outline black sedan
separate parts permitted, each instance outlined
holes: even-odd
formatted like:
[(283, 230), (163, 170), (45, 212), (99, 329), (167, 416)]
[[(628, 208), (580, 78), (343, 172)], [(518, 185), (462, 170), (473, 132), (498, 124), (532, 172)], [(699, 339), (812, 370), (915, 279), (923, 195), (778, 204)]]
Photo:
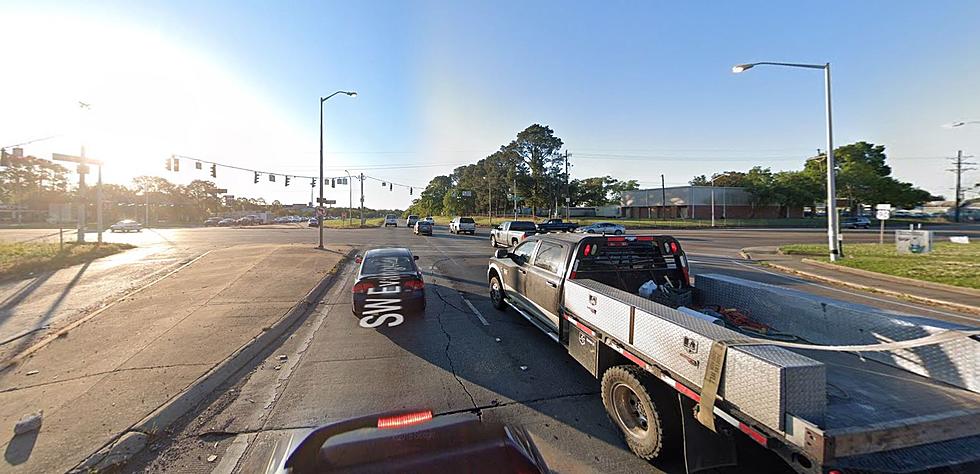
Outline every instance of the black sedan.
[(360, 266), (352, 291), (352, 310), (355, 314), (363, 316), (361, 326), (372, 327), (386, 316), (398, 316), (394, 325), (399, 324), (403, 311), (422, 311), (425, 307), (425, 294), (422, 274), (416, 264), (417, 258), (406, 248), (385, 248), (370, 250), (356, 259)]

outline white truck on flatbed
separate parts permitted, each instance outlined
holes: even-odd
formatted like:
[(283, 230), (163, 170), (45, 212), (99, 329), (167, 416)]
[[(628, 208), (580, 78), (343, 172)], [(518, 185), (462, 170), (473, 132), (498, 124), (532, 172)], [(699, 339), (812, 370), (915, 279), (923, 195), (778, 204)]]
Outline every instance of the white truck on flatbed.
[(499, 249), (490, 261), (487, 275), (491, 300), (497, 309), (511, 307), (557, 342), (600, 381), (603, 404), (633, 453), (650, 460), (683, 453), (689, 471), (737, 464), (757, 450), (781, 463), (775, 469), (811, 473), (887, 472), (980, 472), (980, 331), (974, 328), (884, 311), (723, 275), (699, 275), (696, 288), (690, 284), (688, 261), (678, 241), (670, 236), (550, 234), (530, 236), (511, 249)]

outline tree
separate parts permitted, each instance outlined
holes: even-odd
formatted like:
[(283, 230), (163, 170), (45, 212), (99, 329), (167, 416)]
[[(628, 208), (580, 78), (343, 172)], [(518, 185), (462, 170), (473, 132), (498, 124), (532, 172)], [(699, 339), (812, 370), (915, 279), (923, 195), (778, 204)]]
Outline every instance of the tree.
[[(68, 188), (67, 184), (68, 170), (59, 164), (31, 156), (9, 156), (7, 165), (0, 173), (0, 199), (25, 208), (42, 209), (46, 208), (49, 203), (63, 202), (70, 196), (66, 196)], [(22, 217), (18, 214), (18, 220)]]
[(516, 139), (506, 147), (514, 153), (527, 165), (530, 172), (530, 196), (529, 203), (532, 208), (532, 213), (536, 213), (536, 209), (552, 206), (560, 190), (559, 181), (563, 184), (564, 158), (558, 153), (564, 142), (554, 135), (554, 131), (550, 127), (537, 124), (533, 124), (518, 134)]
[(696, 176), (689, 181), (690, 186), (708, 186), (711, 184), (709, 179), (704, 175)]

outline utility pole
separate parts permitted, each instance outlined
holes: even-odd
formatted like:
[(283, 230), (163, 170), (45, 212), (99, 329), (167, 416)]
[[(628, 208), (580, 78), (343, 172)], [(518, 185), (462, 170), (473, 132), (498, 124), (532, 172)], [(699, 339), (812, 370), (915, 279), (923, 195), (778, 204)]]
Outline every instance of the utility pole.
[(665, 182), (665, 178), (664, 174), (661, 174), (662, 186), (662, 195), (661, 218), (664, 219), (666, 214), (666, 199)]
[(490, 181), (488, 178), (488, 223), (492, 228), (492, 186)]
[(566, 148), (564, 159), (565, 169), (565, 193), (566, 209), (565, 218), (567, 221), (570, 217), (570, 199), (569, 176), (569, 153)]
[(516, 169), (515, 172), (513, 176), (513, 191), (514, 213), (514, 220), (517, 220), (518, 214), (517, 202), (516, 183)]
[(103, 241), (103, 205), (102, 182), (102, 165), (98, 165), (97, 182), (97, 221), (98, 235), (97, 240), (100, 245)]
[(964, 165), (977, 165), (973, 162), (964, 162), (963, 158), (970, 158), (973, 156), (963, 156), (962, 150), (958, 150), (955, 160), (956, 168), (946, 170), (956, 173), (955, 198), (954, 219), (956, 223), (960, 222), (962, 199), (962, 194), (961, 177), (964, 172), (978, 169), (976, 168), (964, 168)]
[(363, 227), (365, 222), (364, 217), (364, 189), (363, 185), (364, 181), (364, 174), (360, 173), (359, 179), (360, 183), (360, 226)]

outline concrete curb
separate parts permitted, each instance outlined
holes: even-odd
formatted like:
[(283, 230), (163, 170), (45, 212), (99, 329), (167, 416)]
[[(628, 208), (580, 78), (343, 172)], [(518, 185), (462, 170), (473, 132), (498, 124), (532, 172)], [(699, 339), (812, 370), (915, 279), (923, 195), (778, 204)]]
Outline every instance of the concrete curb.
[(896, 297), (935, 306), (941, 306), (974, 314), (980, 314), (980, 307), (971, 306), (953, 302), (914, 295), (891, 290), (866, 286), (834, 278), (807, 272), (771, 262), (763, 261), (765, 265), (783, 272), (799, 275), (807, 278), (837, 285), (869, 292), (885, 294)]
[(924, 288), (952, 292), (970, 296), (980, 296), (980, 290), (926, 281), (919, 280), (874, 272), (815, 260), (807, 258), (800, 260), (804, 263), (822, 268), (873, 278)]
[[(339, 272), (331, 271), (281, 318), (230, 355), (169, 400), (124, 432), (112, 439), (98, 451), (87, 458), (68, 472), (75, 473), (96, 472), (124, 464), (143, 450), (153, 438), (202, 402), (218, 387), (249, 363), (260, 353), (281, 336), (296, 322), (311, 311), (336, 280)], [(335, 270), (343, 266), (356, 251), (352, 248), (342, 258), (333, 269)]]

